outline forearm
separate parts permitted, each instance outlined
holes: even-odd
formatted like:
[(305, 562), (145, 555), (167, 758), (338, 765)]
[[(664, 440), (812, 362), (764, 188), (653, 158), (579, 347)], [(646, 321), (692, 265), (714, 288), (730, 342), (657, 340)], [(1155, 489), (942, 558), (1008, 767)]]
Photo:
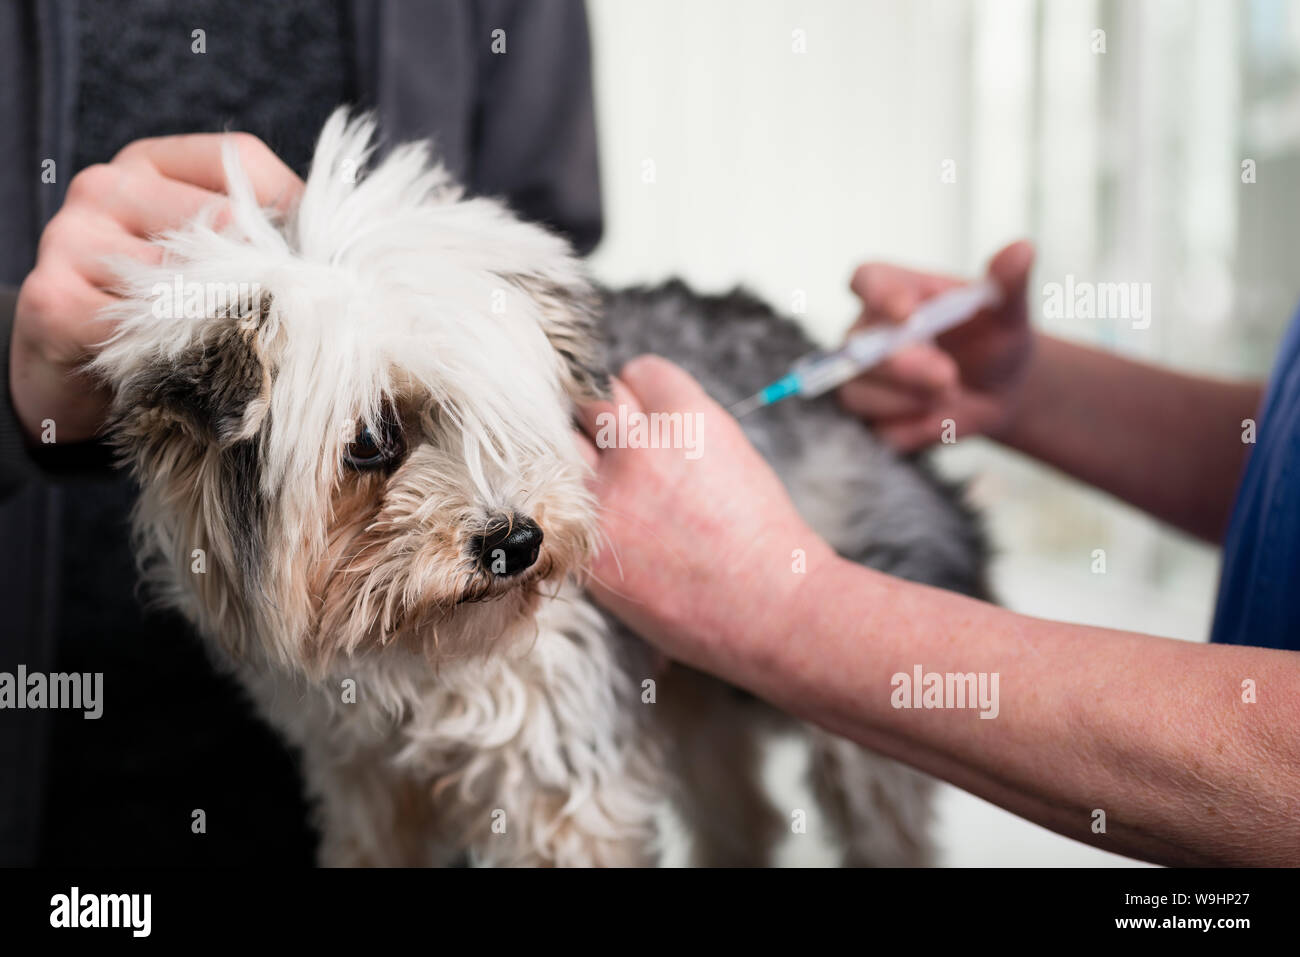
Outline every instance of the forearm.
[(1013, 416), (996, 438), (1008, 445), (1112, 494), (1180, 528), (1216, 543), (1222, 538), (1239, 478), (1250, 446), (1244, 442), (1242, 420), (1255, 417), (1263, 392), (1258, 384), (1219, 381), (1180, 374), (1046, 336), (1040, 336)]
[[(895, 580), (834, 558), (821, 569), (811, 568), (788, 615), (798, 628), (761, 640), (760, 667), (740, 677), (752, 690), (802, 717), (930, 773), (1053, 830), (1116, 852), (1169, 864), (1300, 864), (1300, 662), (1288, 652), (1202, 645), (1028, 618), (946, 592)], [(923, 672), (998, 674), (997, 716), (985, 720), (973, 709), (893, 707), (891, 677), (920, 665)], [(1259, 703), (1242, 702), (1242, 681), (1254, 680)], [(1094, 811), (1105, 811), (1106, 833), (1093, 833)]]

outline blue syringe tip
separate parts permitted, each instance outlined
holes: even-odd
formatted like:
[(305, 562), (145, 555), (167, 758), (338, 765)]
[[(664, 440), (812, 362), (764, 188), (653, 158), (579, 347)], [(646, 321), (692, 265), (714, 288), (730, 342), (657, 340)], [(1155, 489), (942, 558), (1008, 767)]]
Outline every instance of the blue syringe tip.
[(796, 375), (790, 374), (773, 383), (758, 393), (763, 399), (763, 404), (771, 404), (781, 399), (797, 393), (800, 387), (800, 380)]
[(800, 387), (798, 375), (790, 374), (769, 385), (753, 396), (732, 406), (730, 412), (734, 417), (739, 418), (757, 409), (774, 403), (786, 397), (798, 393)]

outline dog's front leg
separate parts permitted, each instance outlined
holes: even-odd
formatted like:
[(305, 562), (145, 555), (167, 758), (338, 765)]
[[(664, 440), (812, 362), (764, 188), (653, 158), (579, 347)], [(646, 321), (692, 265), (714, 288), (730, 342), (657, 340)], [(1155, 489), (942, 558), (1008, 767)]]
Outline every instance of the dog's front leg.
[(644, 866), (656, 863), (655, 820), (658, 796), (641, 773), (628, 766), (593, 782), (546, 783), (523, 769), (522, 756), (513, 744), (477, 754), (455, 771), (432, 781), (394, 763), (391, 752), (341, 761), (333, 754), (318, 763), (307, 760), (308, 781), (321, 834), (319, 861), (322, 866), (445, 866), (465, 863), (475, 866), (579, 867), (584, 866)]
[(304, 767), (315, 820), (321, 836), (317, 862), (326, 867), (400, 867), (445, 866), (464, 859), (443, 837), (428, 785), (395, 766), (392, 748), (353, 752), (345, 757), (326, 745), (317, 749), (310, 746), (304, 749)]
[(482, 802), (457, 798), (458, 808), (442, 818), (444, 825), (450, 815), (476, 821), (468, 849), (469, 862), (484, 866), (601, 867), (650, 866), (658, 860), (656, 817), (664, 803), (655, 765), (647, 753), (625, 753), (597, 779), (575, 778), (558, 784), (528, 773), (519, 774), (522, 755), (508, 746), (493, 756), (501, 771), (493, 800)]
[(668, 784), (655, 723), (641, 698), (639, 676), (649, 668), (612, 640), (595, 615), (575, 615), (576, 602), (548, 607), (575, 616), (562, 627), (544, 630), (525, 657), (492, 661), (487, 670), (461, 675), (445, 674), (438, 690), (451, 697), (414, 712), (403, 759), (429, 772), (441, 831), (460, 838), (471, 862), (491, 866), (641, 866), (658, 862), (657, 823), (668, 802)]

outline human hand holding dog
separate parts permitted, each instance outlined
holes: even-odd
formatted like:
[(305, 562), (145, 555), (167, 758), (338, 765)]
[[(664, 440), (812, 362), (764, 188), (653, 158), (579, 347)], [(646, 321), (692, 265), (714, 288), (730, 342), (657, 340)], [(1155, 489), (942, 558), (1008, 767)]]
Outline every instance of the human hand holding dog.
[[(845, 408), (871, 422), (880, 436), (896, 448), (910, 452), (932, 444), (940, 437), (945, 419), (953, 419), (963, 435), (983, 433), (995, 436), (1008, 425), (1017, 408), (1020, 392), (1034, 349), (1034, 335), (1029, 322), (1025, 292), (1035, 252), (1029, 242), (1016, 242), (1004, 248), (991, 261), (987, 274), (1002, 288), (1004, 303), (939, 336), (935, 343), (917, 343), (845, 384), (837, 394)], [(850, 286), (864, 306), (850, 333), (875, 325), (903, 323), (923, 301), (966, 282), (959, 278), (917, 272), (887, 264), (868, 263), (855, 270)]]
[(93, 437), (103, 420), (109, 399), (78, 371), (113, 329), (93, 320), (100, 309), (114, 301), (115, 276), (109, 261), (117, 256), (157, 263), (162, 253), (148, 238), (180, 225), (211, 204), (222, 205), (225, 179), (222, 161), (222, 142), (232, 139), (261, 203), (286, 207), (302, 190), (302, 182), (264, 143), (249, 134), (195, 134), (138, 140), (122, 149), (110, 163), (87, 167), (72, 179), (62, 208), (49, 222), (40, 237), (36, 265), (20, 287), (11, 339), (9, 378), (13, 406), (28, 438), (35, 443), (46, 419), (55, 421), (59, 441), (80, 441)]
[[(774, 644), (798, 626), (788, 621), (797, 591), (816, 571), (836, 560), (833, 552), (803, 521), (774, 472), (747, 440), (735, 420), (680, 368), (656, 356), (634, 359), (614, 382), (613, 402), (591, 404), (583, 409), (583, 427), (593, 440), (599, 432), (598, 415), (625, 406), (628, 413), (675, 412), (700, 415), (700, 457), (688, 458), (682, 449), (602, 448), (584, 440), (588, 458), (595, 468), (593, 488), (600, 499), (604, 543), (593, 564), (590, 590), (599, 602), (672, 657), (743, 683), (776, 654)], [(806, 564), (807, 574), (794, 572), (796, 560)]]

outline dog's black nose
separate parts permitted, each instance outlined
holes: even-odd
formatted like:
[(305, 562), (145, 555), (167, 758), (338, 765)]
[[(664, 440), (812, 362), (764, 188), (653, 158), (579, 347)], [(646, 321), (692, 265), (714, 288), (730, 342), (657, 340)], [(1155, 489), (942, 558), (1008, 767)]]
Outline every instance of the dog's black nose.
[(491, 522), (477, 542), (479, 550), (478, 561), (483, 568), (497, 577), (508, 577), (518, 574), (530, 567), (536, 562), (543, 539), (543, 531), (533, 520), (516, 515), (512, 520), (499, 520)]

